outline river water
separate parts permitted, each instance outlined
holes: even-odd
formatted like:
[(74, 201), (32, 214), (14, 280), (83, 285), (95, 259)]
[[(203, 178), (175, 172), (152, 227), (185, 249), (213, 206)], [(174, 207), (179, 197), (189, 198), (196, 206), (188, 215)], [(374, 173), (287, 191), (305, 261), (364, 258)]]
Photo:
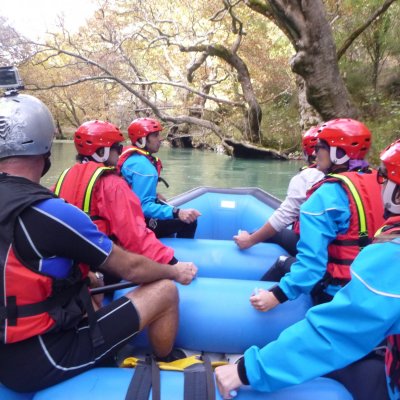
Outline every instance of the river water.
[[(232, 187), (258, 187), (281, 199), (285, 197), (289, 180), (303, 166), (302, 161), (255, 160), (239, 159), (208, 151), (192, 149), (176, 149), (163, 146), (157, 154), (161, 159), (163, 163), (162, 177), (170, 184), (168, 189), (161, 182), (158, 189), (167, 199), (198, 186), (210, 186), (223, 188)], [(76, 152), (73, 142), (57, 142), (53, 144), (52, 155), (52, 167), (40, 183), (47, 187), (53, 185), (62, 171), (74, 163)]]

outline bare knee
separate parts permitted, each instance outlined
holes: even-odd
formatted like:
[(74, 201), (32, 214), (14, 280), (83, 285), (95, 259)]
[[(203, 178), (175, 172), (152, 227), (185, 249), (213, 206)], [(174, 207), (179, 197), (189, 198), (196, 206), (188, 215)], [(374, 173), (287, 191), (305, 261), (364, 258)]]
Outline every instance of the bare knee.
[(151, 292), (153, 296), (154, 301), (158, 301), (163, 308), (177, 308), (179, 301), (179, 296), (177, 288), (174, 282), (170, 280), (166, 279), (155, 282), (151, 284)]
[(162, 294), (162, 296), (165, 302), (171, 305), (177, 305), (179, 300), (179, 297), (177, 288), (174, 282), (170, 280), (166, 279), (165, 280), (161, 280), (153, 283), (155, 284), (153, 285), (157, 286), (157, 291)]
[(124, 295), (127, 297), (133, 302), (137, 310), (141, 320), (141, 326), (145, 325), (166, 312), (172, 311), (177, 312), (179, 299), (178, 291), (173, 281), (169, 280), (161, 280), (152, 283), (141, 285), (134, 290)]

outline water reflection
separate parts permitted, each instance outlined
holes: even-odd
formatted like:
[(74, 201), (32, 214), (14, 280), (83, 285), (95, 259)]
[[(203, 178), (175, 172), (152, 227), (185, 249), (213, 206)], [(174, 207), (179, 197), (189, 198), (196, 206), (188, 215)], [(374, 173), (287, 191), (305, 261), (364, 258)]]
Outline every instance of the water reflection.
[[(228, 156), (206, 151), (185, 149), (173, 149), (164, 146), (157, 154), (161, 159), (164, 166), (162, 175), (171, 186), (167, 188), (161, 183), (159, 190), (168, 198), (198, 186), (231, 187), (259, 187), (281, 199), (285, 197), (288, 184), (290, 179), (299, 169), (304, 164), (300, 161), (252, 160), (235, 159)], [(52, 167), (48, 173), (40, 182), (47, 187), (53, 185), (62, 171), (72, 165), (75, 161), (76, 150), (72, 142), (57, 142), (53, 144), (52, 155)]]

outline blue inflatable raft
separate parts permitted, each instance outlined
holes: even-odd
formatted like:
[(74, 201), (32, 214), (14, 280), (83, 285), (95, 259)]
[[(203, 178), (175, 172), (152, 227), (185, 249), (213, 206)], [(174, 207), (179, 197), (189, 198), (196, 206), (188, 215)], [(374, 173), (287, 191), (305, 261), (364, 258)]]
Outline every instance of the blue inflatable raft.
[(198, 276), (202, 277), (221, 278), (259, 280), (281, 255), (287, 255), (287, 252), (278, 245), (271, 243), (260, 243), (248, 249), (240, 250), (233, 240), (199, 239), (190, 239), (164, 238), (160, 240), (166, 245), (173, 248), (177, 259), (183, 261), (191, 261), (195, 263), (198, 268)]
[[(177, 284), (180, 299), (179, 308), (179, 326), (175, 346), (200, 352), (225, 353), (242, 353), (252, 345), (263, 346), (276, 339), (284, 329), (304, 318), (305, 313), (311, 306), (310, 296), (301, 296), (294, 301), (283, 303), (267, 313), (263, 313), (256, 310), (250, 305), (249, 299), (255, 288), (269, 289), (273, 283), (247, 280), (207, 278), (198, 278), (187, 286)], [(132, 343), (141, 347), (148, 347), (146, 330), (133, 339)], [(115, 293), (115, 298), (119, 298), (130, 289), (125, 289)]]
[(198, 276), (204, 277), (259, 280), (277, 259), (281, 255), (287, 255), (287, 252), (277, 245), (272, 243), (260, 243), (246, 250), (240, 250), (233, 241), (233, 236), (238, 234), (239, 230), (255, 231), (265, 222), (279, 205), (281, 201), (259, 188), (233, 188), (227, 189), (207, 187), (198, 187), (173, 198), (168, 202), (175, 206), (185, 208), (194, 208), (200, 211), (202, 215), (198, 219), (198, 224), (195, 239), (162, 238), (162, 242), (175, 250), (175, 256), (180, 260), (193, 261), (199, 269)]
[(251, 232), (259, 228), (268, 219), (275, 209), (279, 207), (281, 201), (268, 193), (258, 188), (226, 188), (198, 187), (175, 197), (169, 200), (169, 203), (177, 207), (188, 208), (194, 208), (201, 212), (202, 216), (198, 218), (198, 224), (195, 237), (197, 239), (217, 239), (232, 240), (232, 237), (237, 234), (239, 230), (245, 230)]
[[(69, 380), (34, 394), (17, 394), (0, 385), (0, 400), (124, 400), (135, 369), (115, 368), (96, 368)], [(318, 378), (313, 381), (271, 393), (256, 392), (247, 386), (239, 390), (236, 400), (352, 400), (352, 397), (344, 387), (335, 381), (327, 378)], [(180, 372), (168, 371), (160, 371), (161, 400), (179, 400), (184, 399), (184, 374)], [(216, 389), (215, 400), (223, 400)], [(153, 394), (150, 392), (149, 400)]]
[[(295, 301), (284, 303), (268, 313), (260, 313), (251, 307), (248, 299), (255, 288), (269, 288), (272, 284), (258, 280), (279, 256), (286, 253), (276, 244), (262, 243), (243, 251), (239, 250), (231, 238), (241, 230), (254, 231), (260, 227), (280, 204), (279, 200), (258, 188), (221, 189), (202, 187), (185, 193), (170, 200), (170, 204), (187, 208), (197, 208), (203, 215), (199, 218), (195, 239), (165, 238), (162, 242), (174, 248), (177, 259), (194, 261), (199, 268), (199, 277), (189, 286), (177, 285), (180, 297), (180, 321), (175, 345), (189, 350), (219, 353), (241, 353), (252, 345), (262, 346), (277, 338), (284, 329), (303, 318), (311, 303), (309, 296), (303, 296)], [(124, 400), (135, 369), (131, 368), (96, 368), (59, 384), (36, 393), (16, 393), (0, 385), (0, 400)], [(341, 384), (326, 378), (319, 379), (269, 394), (255, 391), (248, 387), (238, 390), (237, 400), (352, 400), (351, 396)], [(161, 400), (184, 400), (184, 376), (183, 372), (160, 371)], [(133, 343), (136, 347), (149, 348), (146, 332), (142, 332)], [(115, 293), (115, 298), (124, 295), (126, 289)], [(216, 389), (215, 400), (222, 400)]]

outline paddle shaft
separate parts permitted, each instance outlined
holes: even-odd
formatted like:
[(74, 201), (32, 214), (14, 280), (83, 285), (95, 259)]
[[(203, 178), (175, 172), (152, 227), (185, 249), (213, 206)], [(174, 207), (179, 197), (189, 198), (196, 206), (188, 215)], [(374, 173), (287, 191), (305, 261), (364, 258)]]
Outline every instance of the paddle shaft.
[(113, 292), (117, 290), (133, 287), (138, 285), (137, 284), (132, 282), (121, 282), (119, 283), (113, 284), (99, 287), (90, 289), (90, 294), (93, 295)]

